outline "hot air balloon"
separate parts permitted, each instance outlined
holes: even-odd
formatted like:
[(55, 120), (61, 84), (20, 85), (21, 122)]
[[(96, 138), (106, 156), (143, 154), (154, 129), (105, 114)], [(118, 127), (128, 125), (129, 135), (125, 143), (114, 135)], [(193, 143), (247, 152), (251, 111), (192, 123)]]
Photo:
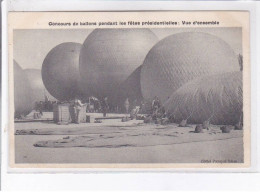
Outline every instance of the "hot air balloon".
[(79, 83), (80, 79), (79, 70), (79, 56), (80, 50), (82, 45), (78, 43), (67, 42), (58, 45), (51, 50), (44, 59), (41, 72), (42, 72), (42, 76), (43, 82), (46, 88), (51, 95), (57, 99), (61, 101), (65, 101), (73, 99), (79, 95)]
[(116, 90), (129, 76), (137, 68), (142, 64), (147, 53), (158, 40), (158, 39), (154, 33), (148, 29), (95, 29), (86, 39), (80, 53), (80, 72), (82, 81), (81, 85), (82, 90), (86, 96), (94, 96), (101, 98), (107, 96), (110, 101), (110, 97), (114, 95)]
[(31, 93), (32, 89), (30, 86), (29, 80), (28, 79), (24, 71), (18, 64), (15, 60), (14, 62), (14, 98), (15, 114), (15, 118), (18, 118), (22, 116), (25, 116), (30, 113), (33, 109), (34, 103), (33, 105)]
[(188, 122), (193, 123), (201, 123), (208, 120), (213, 124), (222, 125), (224, 124), (229, 125), (233, 125), (237, 123), (241, 117), (242, 113), (243, 105), (243, 95), (242, 76), (242, 72), (227, 72), (229, 73), (215, 74), (217, 75), (206, 76), (191, 81), (185, 84), (173, 93), (164, 105), (165, 108), (170, 115), (174, 116), (177, 122), (178, 122), (189, 117)]
[(137, 104), (141, 104), (140, 103), (143, 99), (142, 92), (141, 94), (140, 76), (142, 66), (139, 66), (126, 80), (122, 83), (117, 91), (117, 93), (115, 96), (114, 102), (116, 105), (116, 102), (119, 106), (123, 106), (125, 99), (126, 101), (127, 97), (130, 103), (132, 105), (135, 100)]
[(33, 101), (34, 102), (39, 101), (43, 101), (45, 100), (45, 96), (48, 96), (50, 100), (55, 100), (55, 98), (50, 95), (46, 89), (43, 83), (42, 79), (41, 70), (37, 69), (26, 69), (24, 70), (30, 83), (30, 85), (32, 89), (31, 93)]
[(157, 43), (150, 51), (145, 58), (141, 72), (141, 86), (143, 97), (146, 99), (150, 99), (158, 96), (161, 102), (165, 102), (171, 94), (184, 84), (193, 79), (196, 78), (207, 75), (211, 75), (219, 73), (228, 72), (239, 71), (239, 66), (237, 58), (231, 47), (223, 40), (215, 36), (206, 33), (192, 32), (187, 32), (183, 33), (180, 33), (169, 36)]

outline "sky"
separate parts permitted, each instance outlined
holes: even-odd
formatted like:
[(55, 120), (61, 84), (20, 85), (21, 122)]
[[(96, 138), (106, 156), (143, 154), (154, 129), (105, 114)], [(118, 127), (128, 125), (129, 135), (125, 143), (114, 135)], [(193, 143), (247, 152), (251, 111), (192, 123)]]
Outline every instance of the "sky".
[[(71, 29), (65, 30), (43, 29), (37, 30), (15, 30), (13, 40), (14, 38), (14, 49), (13, 53), (14, 59), (23, 69), (41, 69), (42, 64), (46, 56), (50, 50), (59, 44), (66, 42), (70, 42), (83, 43), (92, 30), (88, 29)], [(151, 29), (157, 36), (160, 40), (170, 35), (177, 33), (190, 31), (203, 32), (211, 34), (216, 36), (222, 39), (228, 43), (237, 55), (242, 52), (242, 28), (157, 28), (155, 29)]]

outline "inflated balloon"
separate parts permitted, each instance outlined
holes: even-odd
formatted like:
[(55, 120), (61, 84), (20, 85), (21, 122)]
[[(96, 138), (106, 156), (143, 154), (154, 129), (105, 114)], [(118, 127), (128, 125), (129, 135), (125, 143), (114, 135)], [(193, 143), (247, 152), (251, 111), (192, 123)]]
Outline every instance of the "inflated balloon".
[(133, 71), (141, 65), (147, 53), (158, 40), (158, 39), (154, 33), (148, 29), (96, 29), (88, 36), (83, 45), (80, 55), (80, 72), (82, 80), (82, 90), (86, 96), (95, 96), (101, 98), (107, 95), (108, 99), (114, 95), (116, 90), (122, 82), (126, 80)]
[(33, 101), (33, 102), (40, 101), (44, 101), (45, 99), (45, 94), (49, 99), (50, 100), (55, 100), (55, 98), (51, 96), (47, 90), (46, 89), (43, 83), (42, 79), (41, 70), (37, 69), (26, 69), (24, 70), (26, 74), (29, 81), (30, 85), (32, 89), (31, 93)]
[(78, 43), (68, 42), (57, 45), (47, 55), (44, 60), (42, 67), (42, 76), (43, 82), (46, 88), (51, 95), (60, 101), (64, 101), (74, 99), (79, 93), (79, 82), (80, 78), (79, 71), (79, 56), (80, 50), (82, 45)]
[(191, 80), (202, 76), (215, 74), (225, 72), (239, 71), (239, 66), (237, 58), (231, 47), (223, 40), (215, 36), (206, 33), (192, 32), (186, 32), (184, 33), (180, 33), (169, 36), (157, 43), (150, 51), (147, 55), (144, 61), (142, 70), (141, 71), (141, 87), (144, 98), (151, 99), (158, 96), (161, 101), (165, 102), (171, 94), (184, 84)]
[(15, 114), (15, 118), (18, 118), (22, 116), (25, 116), (30, 113), (33, 109), (34, 103), (33, 105), (32, 97), (31, 93), (32, 89), (30, 86), (29, 80), (28, 79), (24, 71), (18, 64), (15, 60), (14, 63), (14, 67), (13, 65), (14, 73), (14, 96)]
[(140, 76), (142, 66), (140, 66), (121, 84), (117, 92), (116, 98), (113, 100), (118, 103), (119, 107), (124, 105), (125, 100), (128, 98), (131, 106), (134, 102), (138, 104), (135, 105), (141, 104), (140, 103), (143, 99), (142, 92), (141, 94)]
[(189, 118), (187, 122), (193, 123), (197, 123), (201, 124), (205, 121), (209, 120), (212, 124), (223, 125), (233, 125), (239, 122), (242, 115), (243, 103), (243, 93), (242, 76), (242, 72), (232, 72), (207, 76), (193, 80), (185, 84), (173, 93), (171, 97), (167, 101), (164, 106), (170, 116), (172, 114), (177, 122)]

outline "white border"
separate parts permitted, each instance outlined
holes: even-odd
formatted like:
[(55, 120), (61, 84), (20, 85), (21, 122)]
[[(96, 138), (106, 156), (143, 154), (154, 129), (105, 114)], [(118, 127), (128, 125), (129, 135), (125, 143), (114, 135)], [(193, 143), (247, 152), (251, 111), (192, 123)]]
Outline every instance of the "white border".
[[(24, 189), (28, 188), (33, 189), (94, 189), (121, 189), (125, 188), (132, 189), (143, 189), (147, 188), (154, 189), (162, 188), (169, 189), (177, 188), (186, 190), (193, 187), (203, 189), (228, 189), (235, 185), (242, 189), (247, 187), (256, 188), (260, 188), (260, 184), (252, 179), (249, 173), (235, 173), (231, 174), (221, 173), (203, 173), (199, 174), (195, 172), (248, 172), (248, 169), (175, 169), (174, 171), (179, 173), (153, 173), (149, 172), (143, 173), (100, 173), (83, 174), (81, 169), (26, 169), (26, 172), (64, 172), (61, 174), (19, 174), (9, 173), (7, 157), (8, 155), (8, 138), (6, 130), (8, 119), (8, 93), (7, 82), (8, 78), (7, 59), (7, 53), (3, 51), (2, 66), (2, 133), (2, 165), (1, 176), (3, 189)], [(174, 2), (167, 1), (163, 2), (154, 1), (150, 2), (144, 1), (128, 2), (113, 1), (113, 2), (72, 0), (63, 1), (59, 0), (18, 0), (14, 1), (4, 1), (2, 4), (3, 9), (2, 14), (2, 24), (3, 28), (2, 39), (2, 50), (7, 51), (7, 11), (89, 11), (122, 10), (249, 10), (251, 21), (251, 74), (252, 78), (251, 83), (251, 102), (252, 106), (251, 113), (251, 131), (252, 165), (251, 172), (259, 171), (260, 169), (256, 161), (260, 161), (260, 155), (258, 149), (260, 143), (255, 140), (260, 139), (257, 129), (260, 119), (257, 119), (257, 110), (260, 110), (260, 104), (256, 102), (260, 97), (260, 90), (256, 87), (260, 82), (260, 78), (256, 78), (258, 73), (260, 76), (260, 66), (257, 66), (257, 56), (259, 61), (259, 38), (255, 35), (260, 33), (259, 25), (257, 29), (257, 25), (256, 18), (260, 22), (259, 14), (256, 10), (260, 11), (260, 2), (249, 1), (197, 2), (188, 1)], [(24, 172), (24, 169), (16, 169), (15, 173)], [(75, 172), (79, 174), (71, 174), (65, 172)], [(260, 174), (255, 174), (260, 179)], [(192, 172), (187, 174), (183, 172)]]

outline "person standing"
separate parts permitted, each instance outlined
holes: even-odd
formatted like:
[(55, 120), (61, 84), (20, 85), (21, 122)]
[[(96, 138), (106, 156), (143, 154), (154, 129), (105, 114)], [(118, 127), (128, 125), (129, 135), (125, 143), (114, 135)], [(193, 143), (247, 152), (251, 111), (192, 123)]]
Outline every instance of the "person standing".
[(78, 124), (80, 123), (80, 115), (79, 117), (80, 113), (80, 112), (82, 108), (84, 105), (85, 104), (81, 104), (83, 103), (77, 98), (75, 98), (74, 103), (74, 109), (75, 119), (75, 123)]
[(153, 114), (152, 112), (153, 118), (154, 119), (155, 119), (159, 116), (158, 111), (159, 109), (160, 111), (161, 104), (159, 99), (156, 95), (152, 103), (152, 108)]
[(125, 111), (126, 109), (126, 114), (128, 114), (130, 104), (128, 98), (127, 98), (124, 103)]
[(140, 106), (140, 111), (143, 115), (145, 112), (145, 104), (144, 100), (142, 100)]
[(43, 115), (43, 110), (44, 106), (43, 108), (43, 103), (44, 102), (40, 101), (39, 106), (39, 112), (42, 117)]
[(105, 97), (102, 102), (102, 105), (103, 117), (106, 117), (106, 115), (109, 109), (108, 100), (108, 99), (109, 98)]
[(154, 112), (158, 112), (157, 111), (160, 107), (161, 106), (159, 98), (156, 96), (155, 97), (152, 103), (152, 108)]

